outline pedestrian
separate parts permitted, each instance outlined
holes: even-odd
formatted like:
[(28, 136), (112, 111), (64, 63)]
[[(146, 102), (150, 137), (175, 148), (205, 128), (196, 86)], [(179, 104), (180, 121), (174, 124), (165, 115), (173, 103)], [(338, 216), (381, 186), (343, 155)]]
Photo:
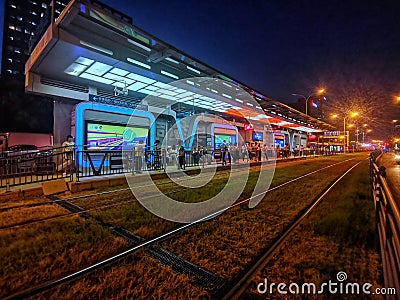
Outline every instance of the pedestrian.
[(222, 153), (223, 157), (223, 165), (226, 165), (227, 164), (227, 160), (229, 161), (229, 165), (231, 165), (231, 155), (228, 148), (225, 148), (225, 151)]
[(248, 151), (245, 143), (243, 143), (241, 148), (242, 156), (243, 163), (246, 157), (247, 161), (248, 163)]
[(262, 150), (262, 151), (264, 154), (266, 161), (268, 161), (268, 148), (266, 144), (264, 144)]
[(257, 159), (260, 163), (262, 159), (262, 153), (261, 144), (260, 142), (256, 144), (257, 158)]
[(141, 174), (142, 172), (143, 153), (143, 140), (139, 140), (138, 144), (134, 147), (134, 164), (134, 172), (139, 173)]
[(228, 146), (226, 145), (225, 140), (224, 140), (221, 146), (221, 150), (222, 160), (223, 165), (226, 165), (226, 161), (228, 158), (230, 165), (231, 163), (231, 157)]
[(74, 156), (75, 144), (73, 140), (73, 136), (72, 135), (68, 135), (62, 145), (62, 150), (64, 154), (63, 157), (65, 161), (62, 165), (64, 166), (65, 164), (65, 168), (64, 168), (66, 173), (74, 173), (75, 171), (74, 160)]
[(176, 145), (173, 145), (169, 151), (170, 159), (172, 165), (174, 166), (178, 166), (177, 159), (177, 153), (178, 153)]
[(182, 144), (180, 144), (180, 146), (178, 150), (178, 157), (179, 165), (179, 169), (185, 169), (185, 150)]
[(199, 165), (200, 155), (199, 151), (197, 147), (194, 147), (194, 151), (193, 149), (192, 154), (194, 165)]
[(154, 149), (154, 159), (153, 163), (155, 171), (156, 170), (161, 169), (161, 153), (160, 142), (159, 140), (155, 140)]

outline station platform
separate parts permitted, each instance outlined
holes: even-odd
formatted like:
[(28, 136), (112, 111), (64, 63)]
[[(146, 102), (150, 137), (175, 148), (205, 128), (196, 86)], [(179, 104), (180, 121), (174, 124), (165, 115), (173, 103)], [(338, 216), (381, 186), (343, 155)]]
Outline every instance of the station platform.
[[(99, 188), (117, 186), (127, 184), (126, 178), (124, 173), (119, 174), (105, 175), (86, 177), (80, 177), (78, 182), (76, 175), (73, 175), (73, 178), (63, 178), (17, 185), (12, 186), (7, 189), (2, 187), (0, 190), (0, 201), (4, 201), (21, 200), (34, 197), (38, 197), (51, 194), (53, 184), (59, 188), (63, 181), (66, 189), (72, 193)], [(156, 179), (166, 177), (167, 175), (178, 171), (177, 166), (167, 166), (166, 170), (147, 171), (142, 174), (133, 175), (139, 179), (146, 173), (151, 175), (152, 179)], [(223, 166), (223, 165), (214, 163), (210, 165), (206, 164), (203, 166), (195, 166), (187, 167), (184, 171), (187, 173), (198, 173), (200, 169), (216, 168), (219, 170), (229, 169), (230, 165)], [(291, 157), (287, 158), (270, 160), (263, 160), (262, 162), (272, 163), (270, 164), (317, 158), (317, 155), (313, 156)], [(241, 166), (244, 167), (249, 164), (241, 159), (240, 161), (231, 165)], [(250, 161), (250, 166), (254, 166), (260, 164), (260, 162)], [(50, 191), (48, 187), (50, 182)]]

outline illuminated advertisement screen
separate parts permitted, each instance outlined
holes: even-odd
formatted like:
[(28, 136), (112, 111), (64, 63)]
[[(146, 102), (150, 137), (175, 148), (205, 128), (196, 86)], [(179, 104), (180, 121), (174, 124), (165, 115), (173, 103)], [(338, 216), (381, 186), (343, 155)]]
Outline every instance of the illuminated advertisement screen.
[(255, 141), (263, 141), (263, 133), (259, 132), (253, 132), (252, 135), (252, 140)]
[(278, 147), (282, 149), (282, 147), (283, 149), (285, 145), (284, 143), (284, 139), (275, 139), (275, 145), (276, 149)]
[(101, 123), (95, 123), (87, 122), (87, 133), (86, 140), (88, 147), (86, 148), (91, 150), (95, 149), (110, 150), (115, 150), (130, 149), (136, 145), (141, 139), (143, 142), (143, 146), (147, 145), (148, 128), (132, 127), (127, 127), (123, 125), (113, 125)]
[(214, 144), (215, 149), (220, 149), (221, 145), (223, 142), (224, 140), (227, 145), (231, 144), (234, 145), (237, 143), (236, 138), (236, 136), (230, 135), (215, 134), (214, 137)]

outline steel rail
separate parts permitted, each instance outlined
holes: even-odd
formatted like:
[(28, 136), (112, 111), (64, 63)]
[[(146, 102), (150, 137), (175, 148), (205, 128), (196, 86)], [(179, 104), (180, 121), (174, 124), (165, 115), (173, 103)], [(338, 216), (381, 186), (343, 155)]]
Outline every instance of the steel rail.
[(284, 243), (290, 235), (297, 227), (313, 210), (333, 188), (335, 186), (352, 170), (362, 162), (359, 162), (351, 167), (332, 183), (327, 187), (321, 195), (316, 197), (306, 211), (305, 211), (294, 220), (282, 231), (274, 242), (267, 247), (262, 255), (249, 269), (245, 274), (240, 274), (239, 278), (236, 279), (236, 281), (228, 291), (223, 295), (222, 300), (231, 300), (238, 299), (248, 287), (252, 281), (252, 276), (263, 269), (271, 259), (283, 245)]
[[(65, 283), (78, 278), (84, 275), (114, 263), (135, 252), (145, 247), (147, 247), (171, 237), (178, 233), (203, 222), (211, 219), (215, 216), (217, 216), (229, 210), (246, 203), (253, 199), (277, 189), (281, 188), (286, 185), (331, 167), (354, 159), (349, 159), (342, 162), (336, 163), (311, 172), (288, 181), (275, 187), (235, 203), (225, 208), (219, 210), (192, 222), (184, 225), (161, 235), (150, 240), (141, 243), (123, 252), (73, 273), (58, 279), (47, 282), (32, 288), (21, 291), (7, 297), (4, 299), (19, 299), (32, 296), (50, 289), (63, 283)], [(72, 215), (81, 214), (87, 211), (85, 211), (71, 214)]]
[[(137, 201), (136, 199), (130, 199), (132, 200), (121, 201), (107, 205), (101, 206), (95, 208), (84, 210), (80, 212), (67, 213), (65, 214), (50, 217), (46, 217), (41, 219), (25, 222), (23, 222), (11, 225), (0, 227), (0, 231), (5, 230), (13, 229), (18, 227), (35, 224), (60, 218), (78, 215), (103, 209), (108, 208), (115, 206), (132, 202)], [(342, 161), (310, 172), (290, 180), (277, 186), (270, 188), (267, 192), (272, 191), (288, 184), (326, 169), (349, 161), (354, 159), (349, 159)], [(68, 198), (58, 199), (51, 202), (46, 202), (43, 204), (56, 203), (62, 201), (76, 200), (79, 199), (86, 198), (86, 194), (81, 196), (72, 197)], [(172, 191), (165, 194), (171, 194), (179, 192), (188, 189), (187, 187), (181, 189)], [(143, 199), (150, 199), (159, 195), (150, 195)], [(183, 179), (182, 181), (187, 180), (193, 180), (199, 178), (197, 177)], [(149, 186), (150, 185), (146, 185), (135, 187), (136, 188), (143, 188)], [(176, 183), (172, 180), (165, 183), (165, 184)], [(107, 194), (108, 192), (102, 192), (98, 195)], [(87, 197), (93, 196), (97, 196), (97, 194), (91, 194)], [(131, 188), (126, 188), (127, 191)], [(123, 190), (120, 189), (116, 191)]]

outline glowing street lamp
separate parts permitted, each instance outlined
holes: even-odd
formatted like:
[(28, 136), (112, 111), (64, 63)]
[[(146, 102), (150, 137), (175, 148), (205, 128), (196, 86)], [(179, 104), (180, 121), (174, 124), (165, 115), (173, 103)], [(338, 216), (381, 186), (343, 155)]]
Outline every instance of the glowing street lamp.
[[(348, 115), (344, 115), (343, 118), (343, 126), (344, 138), (344, 142), (343, 153), (346, 153), (346, 147), (348, 147), (349, 143), (349, 137), (347, 134), (347, 140), (346, 137), (346, 120), (349, 116), (352, 118), (357, 116), (360, 114), (357, 112), (352, 112)], [(334, 114), (333, 113), (332, 118), (336, 118), (340, 115), (336, 114)], [(354, 125), (350, 124), (349, 127), (351, 127)]]
[(306, 106), (305, 109), (305, 114), (308, 115), (308, 101), (309, 101), (311, 97), (316, 96), (318, 96), (324, 93), (325, 91), (325, 90), (323, 87), (322, 89), (318, 89), (316, 93), (311, 94), (307, 97), (303, 96), (305, 95), (294, 93), (291, 95), (295, 96), (299, 96), (305, 99), (306, 103), (305, 101)]

